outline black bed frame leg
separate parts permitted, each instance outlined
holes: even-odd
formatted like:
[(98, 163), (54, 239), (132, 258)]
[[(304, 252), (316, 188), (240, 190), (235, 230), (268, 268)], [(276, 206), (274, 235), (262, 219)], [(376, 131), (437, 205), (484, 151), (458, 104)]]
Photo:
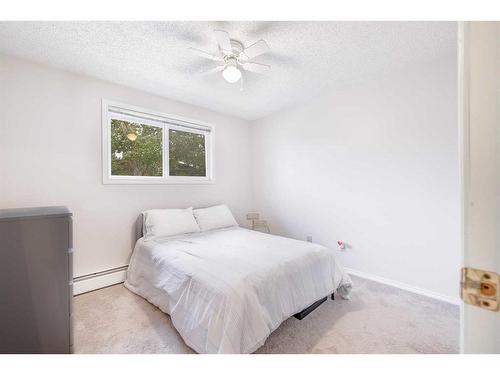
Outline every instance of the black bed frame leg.
[(335, 297), (333, 292), (331, 295), (331, 299), (334, 300), (335, 300)]

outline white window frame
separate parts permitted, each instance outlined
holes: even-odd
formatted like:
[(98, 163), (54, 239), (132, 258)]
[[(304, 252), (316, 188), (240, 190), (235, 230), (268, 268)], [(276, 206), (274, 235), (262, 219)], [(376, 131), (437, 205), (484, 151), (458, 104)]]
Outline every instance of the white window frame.
[[(102, 99), (102, 178), (103, 184), (210, 184), (215, 183), (214, 166), (215, 126), (206, 122), (169, 114), (114, 101)], [(131, 118), (127, 114), (128, 112), (133, 118), (134, 114), (142, 114), (145, 118), (141, 118), (140, 123), (146, 125), (160, 127), (162, 128), (162, 166), (163, 176), (111, 176), (111, 120), (114, 118), (120, 118), (130, 122)], [(205, 135), (205, 154), (206, 176), (169, 176), (169, 130), (172, 129)], [(111, 112), (110, 109), (122, 111), (122, 113)]]

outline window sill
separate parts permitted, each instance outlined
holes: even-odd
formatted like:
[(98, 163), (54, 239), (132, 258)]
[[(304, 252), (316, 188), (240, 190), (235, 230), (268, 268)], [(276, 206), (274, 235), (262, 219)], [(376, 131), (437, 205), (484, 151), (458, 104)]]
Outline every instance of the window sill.
[(207, 179), (185, 178), (173, 178), (169, 179), (161, 178), (156, 179), (154, 178), (146, 178), (142, 179), (134, 178), (106, 178), (102, 181), (104, 185), (169, 185), (171, 184), (176, 185), (180, 184), (189, 185), (194, 185), (215, 184), (215, 179)]

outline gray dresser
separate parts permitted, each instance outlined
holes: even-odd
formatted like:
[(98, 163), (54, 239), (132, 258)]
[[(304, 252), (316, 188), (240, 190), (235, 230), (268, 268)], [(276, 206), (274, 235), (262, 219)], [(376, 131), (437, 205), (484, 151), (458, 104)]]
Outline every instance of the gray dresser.
[(71, 327), (72, 303), (72, 215), (66, 207), (42, 207), (40, 208), (31, 208), (0, 210), (0, 353), (72, 353), (72, 331)]

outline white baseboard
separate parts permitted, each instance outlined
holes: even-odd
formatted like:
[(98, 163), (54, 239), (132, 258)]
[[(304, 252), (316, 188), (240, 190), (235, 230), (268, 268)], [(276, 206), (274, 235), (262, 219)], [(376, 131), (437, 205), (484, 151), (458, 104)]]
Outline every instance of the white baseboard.
[(94, 277), (74, 281), (73, 288), (73, 295), (77, 295), (91, 291), (124, 282), (126, 278), (126, 270), (121, 270), (103, 275), (98, 275)]
[(407, 284), (397, 281), (385, 278), (379, 276), (356, 270), (345, 267), (344, 269), (348, 274), (352, 275), (377, 282), (391, 286), (407, 291), (417, 294), (425, 296), (438, 300), (442, 301), (456, 305), (460, 305), (460, 297), (453, 297), (434, 292), (429, 290)]

